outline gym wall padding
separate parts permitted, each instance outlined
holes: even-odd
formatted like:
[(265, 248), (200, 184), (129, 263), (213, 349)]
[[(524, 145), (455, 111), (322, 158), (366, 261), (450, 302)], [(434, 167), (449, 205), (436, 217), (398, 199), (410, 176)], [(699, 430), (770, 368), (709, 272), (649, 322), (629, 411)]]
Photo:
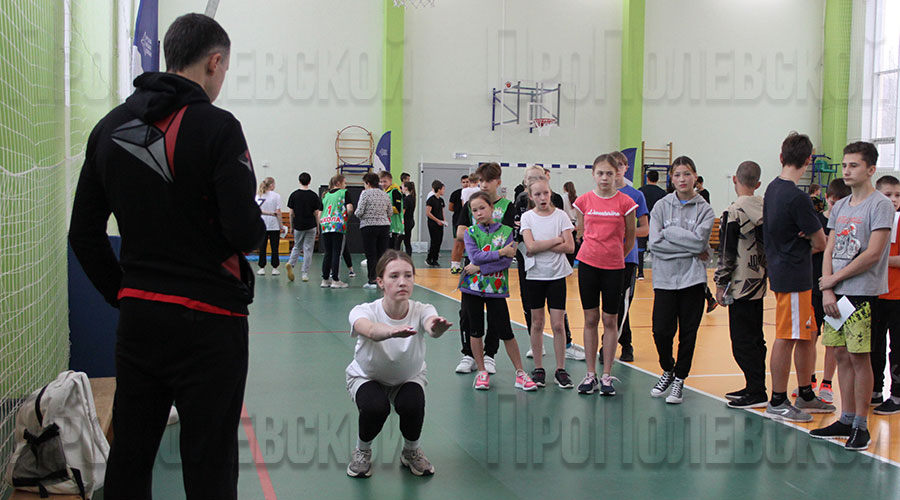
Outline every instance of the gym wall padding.
[[(107, 303), (87, 277), (69, 245), (68, 248), (68, 280), (70, 347), (69, 369), (87, 373), (89, 377), (115, 377), (115, 353), (116, 331), (119, 315), (118, 310)], [(121, 236), (110, 236), (110, 243), (118, 259), (121, 246)]]

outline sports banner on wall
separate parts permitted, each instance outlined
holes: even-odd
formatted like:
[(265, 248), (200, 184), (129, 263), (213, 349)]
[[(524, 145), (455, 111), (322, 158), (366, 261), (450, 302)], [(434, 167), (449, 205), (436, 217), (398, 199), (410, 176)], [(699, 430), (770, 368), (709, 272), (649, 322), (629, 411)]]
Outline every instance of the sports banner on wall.
[(386, 171), (390, 172), (391, 131), (387, 131), (381, 137), (375, 149), (375, 153), (373, 170), (376, 173), (387, 170)]
[(144, 72), (159, 71), (158, 11), (158, 0), (141, 0), (137, 14), (132, 51), (132, 80)]

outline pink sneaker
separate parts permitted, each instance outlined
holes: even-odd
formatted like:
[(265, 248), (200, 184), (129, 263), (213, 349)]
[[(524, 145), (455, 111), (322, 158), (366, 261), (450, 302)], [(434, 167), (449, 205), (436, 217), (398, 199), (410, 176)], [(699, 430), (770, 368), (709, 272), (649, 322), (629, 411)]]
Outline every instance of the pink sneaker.
[(489, 375), (487, 371), (479, 372), (475, 379), (474, 384), (474, 388), (477, 390), (489, 390), (490, 386), (489, 385)]
[(515, 387), (522, 390), (527, 391), (533, 391), (537, 390), (538, 386), (533, 381), (529, 375), (524, 371), (518, 371), (515, 382)]

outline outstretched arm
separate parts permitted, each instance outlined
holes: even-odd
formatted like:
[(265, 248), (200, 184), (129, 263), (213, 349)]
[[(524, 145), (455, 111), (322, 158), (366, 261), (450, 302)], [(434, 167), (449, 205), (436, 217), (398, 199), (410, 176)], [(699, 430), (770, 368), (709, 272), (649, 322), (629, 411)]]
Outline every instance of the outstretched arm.
[(432, 338), (438, 338), (442, 336), (444, 332), (446, 332), (452, 324), (446, 319), (440, 316), (431, 316), (424, 321), (426, 331)]
[(379, 342), (393, 338), (402, 338), (411, 336), (417, 333), (414, 327), (410, 325), (404, 325), (395, 327), (380, 323), (374, 322), (366, 318), (359, 318), (353, 324), (353, 331), (358, 334), (377, 342)]

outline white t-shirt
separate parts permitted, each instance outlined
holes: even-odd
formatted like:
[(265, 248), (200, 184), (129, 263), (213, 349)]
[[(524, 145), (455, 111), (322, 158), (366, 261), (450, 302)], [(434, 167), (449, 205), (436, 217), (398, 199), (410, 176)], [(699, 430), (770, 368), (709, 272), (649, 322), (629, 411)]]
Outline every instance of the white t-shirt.
[(462, 204), (466, 204), (473, 193), (480, 191), (480, 187), (476, 186), (471, 187), (463, 188), (461, 192), (461, 200)]
[[(437, 311), (432, 305), (410, 300), (408, 314), (403, 320), (392, 320), (383, 309), (383, 298), (376, 301), (355, 306), (350, 313), (351, 336), (357, 337), (354, 359), (346, 368), (347, 377), (361, 377), (379, 382), (385, 385), (394, 386), (401, 385), (426, 371), (425, 355), (425, 320), (437, 315)], [(354, 322), (363, 318), (378, 323), (394, 326), (411, 325), (417, 330), (417, 334), (404, 338), (394, 338), (379, 342), (374, 341), (357, 333), (353, 328)]]
[[(277, 211), (282, 209), (282, 204), (280, 195), (274, 191), (268, 191), (265, 195), (256, 195), (256, 201), (259, 206), (261, 211), (267, 213), (274, 213)], [(282, 222), (281, 219), (274, 215), (267, 215), (263, 214), (262, 219), (266, 226), (267, 231), (281, 231)]]
[[(540, 216), (533, 210), (526, 211), (521, 217), (520, 231), (531, 230), (534, 241), (546, 240), (558, 237), (566, 230), (572, 230), (574, 227), (565, 211), (556, 208), (550, 216)], [(573, 271), (565, 254), (547, 250), (533, 255), (533, 263), (526, 257), (526, 264), (527, 280), (533, 280), (548, 281), (563, 278), (570, 275)]]

